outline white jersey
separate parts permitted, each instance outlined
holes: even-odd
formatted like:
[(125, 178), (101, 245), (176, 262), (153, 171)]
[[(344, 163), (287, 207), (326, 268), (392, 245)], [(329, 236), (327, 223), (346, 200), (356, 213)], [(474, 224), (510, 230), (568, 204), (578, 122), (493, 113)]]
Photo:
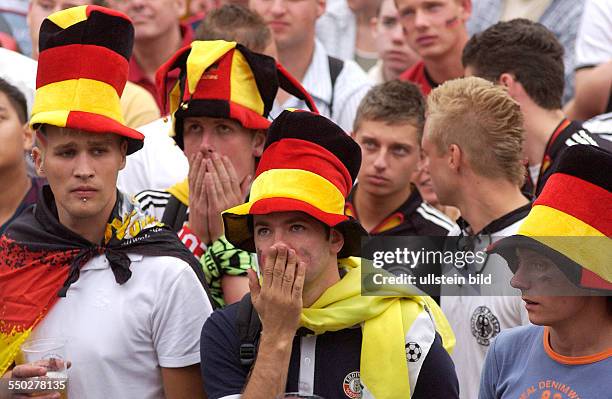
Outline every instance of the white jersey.
[(93, 258), (83, 266), (78, 280), (70, 286), (66, 298), (60, 298), (47, 315), (33, 331), (31, 339), (56, 337), (67, 339), (66, 356), (73, 363), (68, 372), (68, 397), (94, 399), (165, 399), (160, 368), (180, 368), (200, 363), (200, 332), (205, 321), (212, 312), (211, 305), (201, 284), (189, 265), (176, 257), (156, 257), (128, 254), (131, 261), (132, 277), (123, 286), (117, 283), (108, 261), (104, 255)]
[[(507, 286), (502, 287), (503, 295), (492, 296), (499, 293), (499, 285), (487, 293), (486, 287), (481, 291), (483, 296), (475, 296), (470, 286), (465, 286), (465, 291), (456, 296), (444, 296), (444, 287), (442, 288), (441, 307), (449, 322), (456, 336), (456, 345), (452, 355), (459, 383), (461, 399), (474, 399), (478, 397), (480, 377), (487, 352), (491, 344), (500, 331), (529, 323), (528, 314), (521, 300), (520, 291), (509, 286), (512, 273), (505, 261), (497, 254), (488, 256), (482, 268), (482, 272), (495, 267), (497, 278), (508, 282)], [(488, 245), (500, 238), (516, 234), (520, 225), (529, 212), (531, 203), (514, 211), (491, 223), (476, 236), (480, 239), (475, 240), (475, 251), (484, 251)], [(463, 228), (456, 227), (448, 236), (466, 236), (468, 227), (464, 224)]]

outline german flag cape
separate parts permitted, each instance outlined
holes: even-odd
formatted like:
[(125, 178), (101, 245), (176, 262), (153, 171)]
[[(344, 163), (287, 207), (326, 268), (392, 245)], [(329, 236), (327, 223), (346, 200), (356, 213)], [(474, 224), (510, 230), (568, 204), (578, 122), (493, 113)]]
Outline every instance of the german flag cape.
[(120, 193), (106, 228), (103, 245), (93, 244), (61, 224), (58, 219), (54, 198), (49, 186), (44, 186), (37, 204), (27, 210), (9, 226), (4, 236), (0, 237), (0, 377), (10, 367), (19, 351), (20, 346), (58, 300), (65, 295), (71, 284), (78, 280), (81, 267), (96, 255), (105, 255), (118, 284), (123, 284), (131, 278), (129, 253), (151, 256), (172, 256), (189, 263), (207, 291), (203, 274), (198, 261), (179, 240), (176, 234), (153, 218), (145, 214)]

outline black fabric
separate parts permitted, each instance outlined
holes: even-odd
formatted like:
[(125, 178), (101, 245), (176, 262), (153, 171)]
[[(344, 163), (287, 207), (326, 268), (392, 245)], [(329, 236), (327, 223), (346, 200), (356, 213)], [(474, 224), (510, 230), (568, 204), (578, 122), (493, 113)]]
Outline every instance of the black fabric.
[(132, 53), (134, 32), (134, 28), (131, 22), (127, 19), (117, 16), (94, 10), (90, 14), (88, 18), (64, 29), (58, 26), (49, 19), (45, 19), (41, 25), (39, 41), (39, 50), (41, 54), (45, 50), (57, 47), (74, 44), (94, 45), (104, 47), (119, 54), (129, 61)]
[(592, 183), (605, 189), (612, 192), (612, 179), (609, 177), (612, 170), (612, 154), (602, 148), (588, 145), (574, 145), (564, 150), (551, 168), (551, 174), (556, 173), (564, 173)]
[[(26, 247), (30, 252), (61, 253), (73, 252), (75, 254), (66, 265), (70, 270), (66, 280), (58, 295), (64, 297), (71, 284), (78, 280), (81, 267), (96, 255), (104, 254), (108, 260), (117, 283), (122, 285), (131, 278), (129, 253), (139, 254), (147, 256), (171, 256), (182, 260), (189, 264), (196, 274), (208, 294), (208, 290), (203, 272), (198, 261), (180, 241), (175, 233), (165, 226), (148, 228), (140, 231), (134, 238), (119, 240), (114, 233), (106, 245), (92, 243), (61, 224), (58, 219), (54, 196), (49, 186), (44, 186), (35, 207), (31, 207), (9, 226), (6, 232), (6, 237)], [(122, 201), (126, 199), (118, 192), (117, 201), (109, 219), (121, 218)]]
[[(472, 232), (469, 234), (474, 235), (479, 235), (483, 234), (494, 235), (515, 223), (527, 217), (532, 207), (532, 203), (528, 203), (492, 221), (484, 227), (481, 231), (476, 233)], [(468, 234), (469, 224), (466, 220), (460, 217), (457, 222), (463, 234)]]
[(356, 180), (361, 164), (361, 149), (357, 143), (337, 125), (327, 118), (307, 111), (283, 111), (274, 121), (269, 128), (264, 150), (274, 143), (286, 138), (293, 138), (312, 142), (324, 148), (336, 156), (346, 167), (353, 181)]
[[(240, 339), (235, 326), (239, 308), (239, 302), (213, 313), (203, 326), (200, 343), (201, 353), (201, 370), (208, 399), (217, 399), (225, 396), (241, 394), (248, 381), (249, 369), (241, 365), (239, 355)], [(362, 329), (358, 327), (327, 333), (317, 336), (315, 358), (315, 372), (314, 393), (328, 399), (346, 399), (345, 382), (350, 374), (360, 371)], [(440, 336), (436, 332), (436, 337), (421, 369), (412, 399), (458, 399), (458, 383), (452, 360), (443, 348)], [(290, 363), (288, 373), (286, 392), (298, 392), (300, 355), (300, 344), (301, 334), (296, 334), (293, 343)], [(398, 391), (398, 398), (408, 396)]]
[[(175, 135), (174, 139), (179, 148), (184, 149), (184, 142), (183, 138), (184, 128), (184, 118), (189, 117), (200, 117), (204, 116), (218, 118), (230, 119), (230, 102), (223, 100), (195, 99), (186, 103), (186, 109), (179, 106), (175, 114)], [(183, 92), (184, 79), (183, 81), (179, 81), (181, 85), (181, 92)]]
[(175, 233), (180, 231), (188, 217), (188, 207), (179, 200), (173, 195), (171, 195), (164, 209), (161, 222), (175, 232)]
[(258, 343), (262, 325), (258, 315), (252, 303), (250, 294), (247, 294), (239, 301), (236, 320), (236, 329), (240, 341), (239, 354), (241, 365), (250, 370), (256, 358)]
[(342, 60), (328, 55), (328, 63), (330, 75), (330, 79), (332, 92), (330, 101), (329, 106), (329, 110), (330, 118), (333, 118), (333, 105), (335, 97), (335, 87), (337, 79), (341, 72), (344, 66), (344, 62)]

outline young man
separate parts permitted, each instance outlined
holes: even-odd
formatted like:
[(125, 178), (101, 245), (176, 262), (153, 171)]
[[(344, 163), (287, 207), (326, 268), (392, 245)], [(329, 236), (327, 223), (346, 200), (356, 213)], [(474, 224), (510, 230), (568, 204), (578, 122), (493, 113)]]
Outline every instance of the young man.
[[(151, 122), (159, 117), (160, 113), (155, 100), (146, 90), (133, 83), (128, 82), (121, 97), (121, 106), (126, 125), (133, 128), (137, 128)], [(86, 5), (96, 5), (105, 6), (105, 0), (30, 0), (30, 5), (28, 9), (27, 19), (32, 47), (32, 58), (38, 61), (39, 53), (39, 34), (41, 25), (45, 18), (54, 13), (72, 7)]]
[(408, 44), (407, 38), (403, 28), (399, 20), (399, 14), (395, 5), (394, 0), (382, 0), (376, 18), (372, 18), (371, 25), (375, 39), (379, 61), (368, 72), (368, 77), (376, 84), (378, 84), (397, 79), (401, 73), (408, 69), (418, 61), (419, 57), (415, 52)]
[[(249, 271), (251, 296), (216, 313), (202, 330), (202, 370), (208, 397), (215, 399), (242, 394), (242, 398), (274, 398), (286, 391), (331, 398), (362, 397), (390, 398), (401, 396), (417, 398), (457, 398), (458, 394), (453, 368), (444, 346), (452, 346), (452, 334), (444, 317), (430, 297), (376, 296), (361, 296), (361, 267), (357, 258), (347, 258), (358, 254), (364, 229), (353, 219), (343, 214), (344, 201), (359, 170), (360, 152), (356, 143), (335, 124), (321, 116), (301, 111), (285, 111), (271, 124), (266, 144), (251, 191), (250, 201), (226, 211), (223, 216), (228, 240), (238, 247), (257, 253), (262, 277), (261, 285), (254, 271)], [(236, 324), (245, 306), (249, 315), (254, 308), (261, 320), (261, 333), (255, 361), (251, 370), (240, 361), (254, 358), (245, 355)], [(408, 343), (422, 348), (421, 356), (407, 358)], [(435, 315), (435, 326), (430, 314)]]
[[(249, 7), (261, 15), (270, 28), (277, 48), (279, 61), (305, 88), (313, 98), (321, 114), (336, 122), (347, 132), (352, 128), (356, 110), (360, 101), (370, 87), (367, 76), (353, 60), (341, 60), (329, 57), (324, 47), (315, 37), (315, 22), (325, 9), (325, 0), (301, 0), (297, 1), (279, 0), (250, 0)], [(277, 103), (270, 115), (275, 117), (288, 108), (305, 109), (305, 104), (288, 93), (281, 90), (277, 97)]]
[[(81, 6), (52, 14), (42, 24), (36, 98), (30, 123), (37, 131), (38, 144), (33, 153), (37, 171), (49, 181), (37, 203), (13, 222), (0, 241), (0, 320), (0, 374), (4, 374), (17, 355), (21, 344), (28, 339), (56, 337), (65, 338), (72, 367), (69, 371), (68, 397), (106, 398), (113, 397), (166, 398), (202, 397), (198, 349), (200, 328), (212, 310), (199, 277), (203, 280), (197, 261), (177, 239), (175, 234), (141, 211), (116, 189), (117, 172), (124, 166), (126, 155), (142, 148), (142, 134), (123, 125), (118, 98), (127, 79), (128, 62), (133, 40), (133, 26), (126, 15), (96, 6)], [(46, 368), (30, 364), (16, 366), (6, 377), (18, 378), (46, 375)], [(99, 32), (114, 32), (111, 37)]]
[(424, 202), (419, 192), (411, 182), (411, 177), (419, 168), (421, 150), (420, 145), (425, 117), (425, 105), (423, 97), (417, 86), (408, 82), (392, 81), (373, 87), (363, 99), (358, 109), (354, 127), (353, 137), (361, 148), (362, 162), (357, 183), (353, 188), (346, 202), (345, 213), (357, 219), (370, 234), (381, 235), (426, 236), (446, 236), (453, 227), (453, 223), (441, 212)]
[(541, 24), (522, 19), (517, 19), (507, 22), (501, 22), (472, 37), (464, 49), (463, 62), (466, 68), (466, 74), (478, 76), (507, 87), (508, 93), (520, 104), (524, 119), (525, 138), (524, 153), (528, 161), (529, 177), (526, 187), (531, 195), (538, 196), (551, 172), (550, 166), (566, 147), (577, 144), (599, 145), (609, 147), (610, 143), (593, 136), (580, 123), (567, 120), (561, 108), (561, 100), (564, 86), (563, 65), (563, 49), (554, 35)]
[[(160, 69), (158, 76), (161, 92), (168, 92), (174, 128), (174, 139), (189, 161), (189, 177), (164, 191), (146, 190), (135, 196), (143, 208), (174, 229), (187, 247), (202, 261), (214, 300), (219, 307), (237, 301), (247, 292), (246, 270), (252, 267), (252, 260), (249, 254), (237, 249), (224, 238), (221, 211), (244, 202), (265, 141), (265, 130), (270, 124), (268, 116), (281, 80), (282, 86), (305, 98), (309, 98), (301, 87), (293, 86), (271, 57), (254, 53), (236, 42), (214, 41), (196, 41), (178, 52)], [(173, 82), (169, 71), (181, 70), (181, 80), (166, 87), (166, 81)]]
[(574, 146), (563, 152), (553, 174), (516, 235), (499, 241), (491, 251), (506, 256), (514, 272), (511, 284), (520, 291), (532, 325), (505, 331), (498, 336), (487, 356), (480, 387), (479, 399), (499, 399), (525, 397), (568, 398), (601, 398), (609, 396), (611, 386), (609, 377), (612, 370), (612, 269), (610, 268), (612, 224), (610, 218), (600, 217), (609, 213), (612, 203), (612, 187), (608, 174), (612, 167), (612, 155), (594, 146)]
[[(126, 14), (134, 21), (135, 31), (134, 53), (130, 61), (129, 76), (130, 81), (145, 88), (155, 99), (163, 116), (168, 114), (170, 110), (162, 108), (161, 97), (165, 94), (158, 92), (155, 82), (155, 73), (175, 52), (191, 43), (193, 39), (193, 29), (188, 25), (180, 22), (180, 18), (186, 13), (187, 8), (186, 0), (157, 0), (153, 1), (145, 0), (106, 0), (110, 7)], [(170, 76), (176, 81), (178, 75), (174, 74)]]
[(25, 153), (32, 148), (32, 132), (27, 125), (28, 111), (26, 100), (21, 91), (0, 77), (0, 136), (4, 145), (0, 148), (0, 180), (8, 183), (0, 196), (0, 235), (4, 232), (11, 222), (17, 217), (30, 205), (36, 202), (39, 190), (43, 183), (43, 179), (28, 177)]
[[(502, 88), (482, 79), (473, 77), (449, 81), (432, 91), (428, 98), (428, 112), (422, 146), (433, 187), (441, 203), (457, 207), (461, 213), (457, 228), (450, 233), (450, 248), (473, 252), (484, 251), (489, 244), (500, 236), (514, 234), (530, 209), (530, 202), (520, 191), (525, 176), (522, 161), (523, 123), (520, 107)], [(477, 396), (478, 381), (487, 350), (491, 342), (501, 330), (525, 324), (528, 319), (516, 291), (509, 286), (510, 269), (498, 255), (468, 265), (457, 263), (443, 266), (443, 274), (452, 276), (460, 273), (481, 274), (493, 274), (503, 285), (482, 286), (478, 295), (474, 295), (472, 286), (442, 287), (441, 305), (457, 337), (457, 346), (452, 355), (456, 366), (462, 398), (471, 399)]]
[(400, 79), (414, 82), (420, 87), (423, 94), (427, 95), (434, 88), (445, 81), (464, 76), (464, 71), (461, 62), (461, 56), (465, 43), (469, 40), (465, 24), (471, 13), (471, 0), (437, 0), (433, 2), (429, 0), (396, 0), (396, 4), (400, 17), (400, 21), (406, 32), (409, 45), (423, 60), (417, 63), (400, 75)]

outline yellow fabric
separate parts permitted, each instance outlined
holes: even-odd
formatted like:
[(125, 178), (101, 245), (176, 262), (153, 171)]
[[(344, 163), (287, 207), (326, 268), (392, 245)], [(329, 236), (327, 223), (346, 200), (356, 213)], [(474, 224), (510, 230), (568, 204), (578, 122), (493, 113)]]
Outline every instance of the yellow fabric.
[(344, 197), (338, 188), (326, 179), (319, 175), (311, 172), (299, 169), (273, 169), (261, 173), (254, 181), (251, 187), (249, 202), (230, 209), (224, 212), (240, 215), (248, 214), (253, 203), (259, 200), (269, 198), (289, 198), (303, 201), (327, 213), (343, 215), (345, 202)]
[(166, 190), (167, 191), (178, 199), (182, 203), (187, 206), (189, 205), (189, 187), (188, 180), (187, 178), (181, 182), (174, 185)]
[(35, 125), (44, 123), (47, 124), (60, 127), (65, 127), (67, 120), (70, 111), (58, 110), (59, 111), (54, 111), (40, 112), (32, 116), (29, 122), (30, 126), (34, 129)]
[(228, 42), (221, 40), (217, 40), (215, 41), (194, 41), (191, 45), (191, 50), (187, 60), (187, 77), (189, 93), (194, 93), (197, 86), (205, 70), (215, 63), (220, 58), (231, 49), (236, 47), (236, 42)]
[[(109, 84), (96, 80), (80, 78), (51, 83), (37, 89), (32, 112), (33, 118), (37, 118), (39, 113), (46, 113), (50, 111), (82, 111), (97, 114), (108, 117), (124, 125), (124, 121), (120, 105), (120, 99), (114, 88)], [(53, 121), (39, 120), (44, 118), (39, 116), (36, 123), (45, 123), (54, 124)]]
[(454, 346), (455, 341), (453, 331), (438, 305), (431, 298), (424, 296), (361, 296), (361, 267), (359, 258), (347, 258), (339, 261), (341, 267), (349, 271), (341, 280), (326, 290), (323, 294), (311, 307), (303, 309), (300, 324), (318, 334), (328, 331), (337, 331), (363, 323), (363, 332), (360, 371), (362, 382), (376, 399), (398, 398), (398, 392), (402, 392), (402, 397), (410, 397), (410, 388), (404, 338), (418, 315), (427, 307), (434, 318), (437, 332), (442, 336), (445, 349), (450, 352)]
[(79, 22), (83, 21), (87, 19), (86, 11), (88, 6), (84, 5), (61, 10), (46, 17), (58, 26), (63, 29), (65, 29)]
[(160, 114), (159, 109), (152, 95), (145, 89), (138, 85), (128, 81), (126, 85), (120, 100), (120, 103), (125, 123), (129, 128), (137, 128), (160, 118)]
[[(518, 234), (529, 237), (561, 253), (581, 266), (590, 270), (608, 281), (612, 282), (612, 268), (609, 263), (612, 258), (612, 241), (601, 232), (581, 220), (559, 210), (543, 205), (537, 205), (532, 208), (528, 216), (519, 228)], [(555, 236), (550, 236), (553, 231)]]
[(0, 333), (0, 378), (6, 372), (19, 353), (21, 345), (24, 343), (29, 336), (33, 328), (29, 329), (21, 332), (13, 332), (9, 334)]
[(264, 104), (260, 94), (251, 68), (244, 57), (239, 51), (235, 51), (231, 65), (230, 100), (247, 108), (252, 110), (260, 115), (264, 113)]

